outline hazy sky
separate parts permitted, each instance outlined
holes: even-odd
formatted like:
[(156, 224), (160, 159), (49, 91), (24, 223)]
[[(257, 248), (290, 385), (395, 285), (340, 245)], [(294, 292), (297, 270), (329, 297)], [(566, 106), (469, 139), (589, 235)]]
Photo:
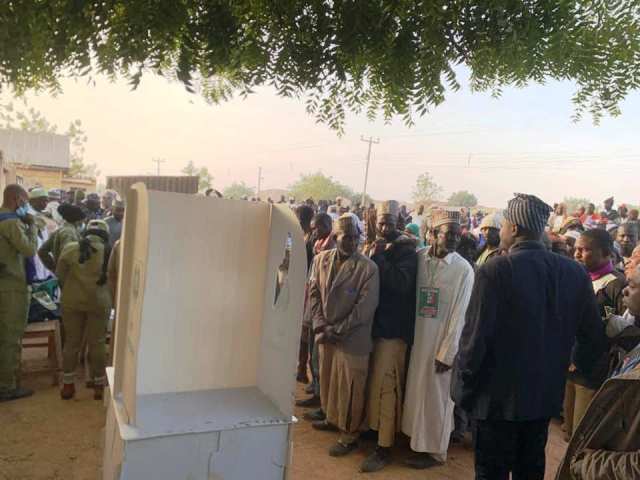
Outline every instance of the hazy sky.
[(83, 80), (63, 82), (64, 93), (54, 98), (48, 95), (29, 96), (29, 102), (63, 131), (71, 120), (81, 118), (88, 135), (86, 160), (97, 163), (102, 174), (150, 174), (156, 171), (151, 158), (167, 159), (160, 169), (163, 174), (177, 174), (190, 161), (208, 168), (215, 178), (214, 187), (221, 190), (235, 180), (256, 186), (259, 166), (263, 169), (263, 189), (285, 188), (301, 174), (320, 170), (361, 192), (367, 145), (360, 140), (361, 135), (379, 137), (381, 142), (373, 148), (368, 190), (374, 198), (409, 200), (417, 176), (427, 170), (444, 189), (446, 196), (456, 190), (468, 190), (476, 194), (483, 205), (502, 206), (513, 192), (536, 193), (551, 203), (567, 196), (587, 197), (598, 202), (614, 192), (620, 201), (640, 203), (635, 182), (627, 181), (638, 159), (638, 116), (640, 112), (640, 95), (632, 95), (623, 106), (623, 114), (615, 119), (605, 118), (600, 126), (594, 126), (590, 117), (577, 124), (571, 122), (573, 85), (564, 82), (506, 90), (500, 99), (492, 99), (489, 94), (472, 94), (466, 86), (458, 93), (450, 93), (445, 103), (407, 129), (399, 119), (390, 125), (353, 116), (347, 119), (346, 134), (342, 138), (307, 114), (302, 101), (279, 98), (267, 87), (245, 100), (239, 98), (220, 105), (207, 105), (200, 97), (187, 93), (181, 85), (148, 75), (135, 92), (124, 82), (113, 83), (99, 78), (94, 86)]

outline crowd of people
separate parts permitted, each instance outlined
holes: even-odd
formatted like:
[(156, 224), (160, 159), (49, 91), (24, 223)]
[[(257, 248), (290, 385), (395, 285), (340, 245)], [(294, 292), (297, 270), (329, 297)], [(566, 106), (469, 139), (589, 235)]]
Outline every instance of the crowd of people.
[(444, 464), (450, 444), (473, 432), (476, 479), (544, 479), (545, 451), (551, 418), (561, 418), (569, 448), (559, 476), (564, 479), (640, 478), (640, 437), (636, 411), (619, 396), (636, 405), (634, 394), (640, 387), (640, 324), (634, 320), (640, 313), (640, 254), (637, 211), (613, 207), (613, 199), (607, 199), (600, 214), (591, 204), (569, 216), (563, 204), (551, 207), (533, 195), (517, 194), (504, 211), (489, 214), (437, 207), (427, 210), (422, 205), (410, 213), (396, 201), (351, 209), (339, 200), (331, 204), (306, 202), (295, 209), (306, 237), (309, 266), (297, 378), (310, 396), (297, 401), (315, 429), (337, 432), (336, 442), (327, 452), (333, 457), (345, 456), (358, 448), (361, 435), (377, 438), (377, 448), (361, 463), (361, 472), (377, 472), (392, 462), (392, 448), (400, 431), (409, 436), (412, 453), (404, 462), (410, 468), (423, 469)]
[[(63, 318), (63, 384), (60, 395), (65, 400), (75, 396), (75, 373), (81, 351), (87, 350), (91, 376), (87, 381), (87, 386), (94, 389), (94, 398), (102, 399), (105, 379), (107, 325), (110, 319), (115, 287), (116, 266), (115, 253), (118, 249), (124, 216), (124, 202), (112, 191), (107, 191), (101, 198), (97, 193), (65, 192), (37, 187), (28, 191), (18, 185), (10, 185), (5, 188), (0, 213), (0, 402), (15, 400), (32, 395), (32, 390), (20, 385), (19, 376), (23, 334), (28, 323)], [(107, 281), (109, 269), (112, 273), (112, 281)]]
[[(361, 435), (374, 436), (378, 445), (359, 467), (363, 473), (381, 470), (393, 461), (393, 449), (400, 431), (409, 437), (412, 453), (404, 462), (410, 468), (425, 469), (446, 463), (449, 446), (473, 432), (476, 479), (543, 479), (550, 419), (563, 417), (568, 450), (559, 474), (561, 479), (640, 478), (640, 434), (637, 404), (640, 375), (640, 257), (638, 212), (607, 198), (600, 214), (592, 204), (569, 214), (563, 203), (552, 207), (533, 195), (516, 194), (503, 211), (486, 214), (460, 209), (418, 206), (413, 212), (393, 199), (376, 205), (350, 207), (345, 200), (286, 202), (296, 213), (305, 236), (308, 264), (297, 376), (309, 395), (297, 402), (315, 429), (336, 432), (336, 442), (327, 452), (334, 457), (346, 456), (358, 448)], [(124, 203), (113, 193), (83, 195), (10, 185), (5, 189), (0, 214), (0, 403), (32, 395), (19, 381), (21, 342), (25, 326), (37, 316), (62, 318), (64, 332), (63, 399), (74, 398), (78, 357), (86, 348), (91, 374), (87, 381), (96, 399), (102, 398), (106, 357), (106, 332), (114, 300)]]

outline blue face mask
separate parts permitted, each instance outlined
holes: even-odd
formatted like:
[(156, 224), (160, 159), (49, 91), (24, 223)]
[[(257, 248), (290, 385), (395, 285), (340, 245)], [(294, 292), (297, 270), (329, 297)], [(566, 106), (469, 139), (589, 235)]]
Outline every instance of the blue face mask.
[(24, 217), (28, 214), (29, 208), (27, 202), (16, 209), (16, 215), (18, 215), (18, 217)]

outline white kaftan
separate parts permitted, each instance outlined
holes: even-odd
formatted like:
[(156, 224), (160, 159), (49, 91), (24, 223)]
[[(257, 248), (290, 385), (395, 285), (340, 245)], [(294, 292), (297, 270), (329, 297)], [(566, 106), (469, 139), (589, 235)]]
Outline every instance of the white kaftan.
[(409, 364), (402, 425), (402, 431), (410, 437), (412, 451), (427, 452), (440, 461), (445, 461), (451, 433), (453, 429), (453, 416), (454, 404), (450, 397), (451, 371), (435, 373), (435, 360), (451, 366), (457, 353), (459, 340), (464, 325), (465, 315), (473, 287), (474, 273), (469, 263), (457, 253), (450, 253), (443, 260), (430, 255), (428, 248), (418, 252), (418, 261), (415, 338)]

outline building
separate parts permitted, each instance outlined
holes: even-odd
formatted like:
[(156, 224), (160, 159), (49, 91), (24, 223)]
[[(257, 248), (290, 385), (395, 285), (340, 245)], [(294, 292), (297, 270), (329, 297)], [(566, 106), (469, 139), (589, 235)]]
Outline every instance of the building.
[(15, 181), (27, 188), (38, 186), (50, 189), (96, 191), (96, 179), (74, 178), (68, 176), (70, 164), (70, 136), (41, 132), (37, 133), (13, 129), (0, 129), (0, 150), (3, 151), (5, 164), (10, 165), (15, 169)]
[(0, 192), (3, 192), (6, 186), (13, 183), (16, 183), (16, 171), (14, 167), (4, 160), (2, 150), (0, 150)]

